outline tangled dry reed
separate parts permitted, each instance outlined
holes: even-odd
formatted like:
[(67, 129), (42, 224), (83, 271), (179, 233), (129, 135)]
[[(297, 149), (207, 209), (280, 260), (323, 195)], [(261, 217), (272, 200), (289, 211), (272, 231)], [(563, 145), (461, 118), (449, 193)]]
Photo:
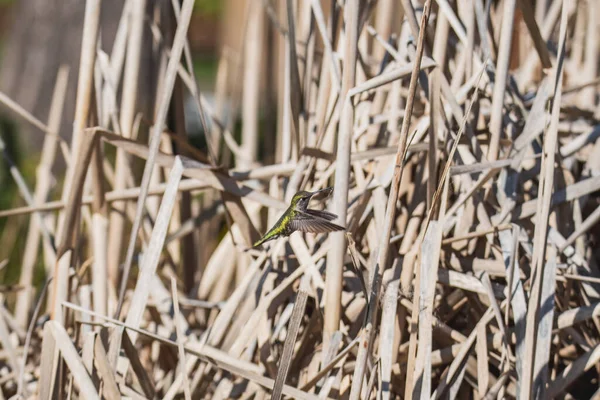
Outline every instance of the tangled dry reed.
[[(0, 93), (2, 105), (39, 129), (45, 143), (35, 182), (26, 182), (15, 165), (11, 170), (26, 205), (0, 212), (3, 218), (30, 215), (19, 286), (6, 289), (0, 311), (1, 395), (14, 398), (256, 398), (407, 398), (598, 398), (600, 307), (597, 234), (600, 151), (598, 114), (599, 3), (595, 1), (438, 0), (250, 1), (246, 11), (243, 51), (222, 53), (212, 103), (198, 89), (186, 36), (194, 1), (155, 3), (152, 14), (144, 14), (146, 0), (128, 0), (111, 54), (97, 47), (100, 0), (87, 0), (73, 133), (70, 143), (57, 136), (68, 70), (59, 70), (50, 117), (44, 123)], [(259, 249), (246, 250), (275, 222), (296, 190), (332, 186), (336, 187), (329, 209), (339, 215), (348, 232), (317, 236), (297, 233)], [(153, 42), (158, 71), (146, 113), (139, 110), (140, 55), (144, 39)], [(207, 145), (199, 149), (188, 142), (183, 100), (187, 97), (201, 118)], [(57, 157), (64, 157), (68, 165), (63, 184), (53, 188), (51, 170)], [(43, 289), (33, 287), (34, 266), (41, 259), (49, 282)], [(263, 129), (259, 129), (261, 107), (268, 109)], [(274, 36), (267, 49), (262, 39), (268, 29)], [(265, 69), (270, 91), (260, 92)], [(239, 118), (242, 128), (238, 139), (234, 127)]]

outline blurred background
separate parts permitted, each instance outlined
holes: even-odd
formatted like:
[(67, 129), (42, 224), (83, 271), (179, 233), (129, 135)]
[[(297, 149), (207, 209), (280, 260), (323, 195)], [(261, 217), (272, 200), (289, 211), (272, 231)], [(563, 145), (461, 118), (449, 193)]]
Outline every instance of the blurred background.
[[(61, 66), (68, 67), (69, 75), (60, 131), (61, 137), (70, 143), (75, 107), (77, 80), (86, 1), (76, 0), (0, 0), (0, 91), (41, 121), (47, 122), (53, 92)], [(194, 70), (200, 89), (208, 100), (212, 102), (220, 56), (224, 54), (228, 60), (239, 62), (244, 35), (247, 0), (197, 0), (188, 35)], [(7, 147), (5, 151), (13, 160), (29, 183), (35, 182), (35, 171), (40, 159), (44, 134), (0, 103), (0, 133)], [(173, 21), (159, 21), (164, 15), (156, 12), (157, 5), (170, 10), (170, 1), (148, 0), (146, 15), (156, 14), (155, 21), (146, 21), (137, 99), (137, 111), (151, 116), (154, 103), (153, 92), (158, 84), (159, 52), (152, 40), (151, 22), (165, 33), (165, 25)], [(18, 280), (21, 251), (24, 247), (28, 216), (0, 219), (0, 260), (6, 268), (1, 271), (3, 283), (14, 283)], [(101, 36), (100, 51), (110, 56), (122, 14), (124, 1), (120, 0), (103, 0), (102, 5), (100, 30)], [(0, 210), (23, 205), (5, 158), (0, 161)], [(201, 148), (205, 147), (201, 123), (192, 99), (186, 105), (186, 126), (191, 142)], [(53, 179), (63, 179), (65, 164), (62, 157), (57, 157), (53, 167)], [(235, 73), (230, 73), (226, 83), (230, 92), (239, 92)], [(267, 25), (259, 34), (267, 41), (273, 36)], [(54, 182), (53, 198), (60, 195), (60, 182)], [(261, 80), (260, 91), (269, 87), (269, 81)], [(42, 268), (37, 267), (38, 282), (43, 279)], [(239, 138), (240, 130), (234, 123), (232, 132)], [(10, 224), (9, 229), (4, 229), (6, 222)], [(272, 47), (266, 46), (266, 55)]]
[[(56, 81), (56, 75), (61, 64), (67, 64), (70, 70), (68, 90), (61, 134), (70, 134), (73, 115), (85, 6), (85, 1), (75, 0), (0, 0), (0, 90), (41, 120), (47, 118), (50, 104), (49, 100)], [(203, 91), (212, 89), (217, 68), (219, 54), (224, 48), (234, 52), (239, 50), (242, 36), (239, 27), (243, 27), (244, 1), (199, 0), (195, 2), (195, 9), (188, 35), (194, 62), (195, 73)], [(101, 31), (102, 51), (111, 54), (124, 2), (120, 0), (104, 0), (102, 4)], [(23, 156), (29, 156), (41, 142), (38, 133), (31, 137), (23, 131), (23, 135), (18, 142), (24, 152)], [(141, 78), (141, 83), (156, 84), (151, 81), (152, 43), (146, 43), (146, 76)], [(153, 7), (154, 2), (147, 1), (148, 8)], [(28, 129), (24, 125), (19, 131)]]

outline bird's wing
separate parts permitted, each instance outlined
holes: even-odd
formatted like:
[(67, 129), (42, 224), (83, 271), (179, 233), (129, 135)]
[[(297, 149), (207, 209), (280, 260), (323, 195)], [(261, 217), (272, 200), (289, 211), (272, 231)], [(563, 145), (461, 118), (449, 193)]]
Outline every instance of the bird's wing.
[(311, 233), (327, 233), (329, 232), (345, 230), (345, 228), (335, 224), (323, 218), (301, 211), (297, 211), (298, 213), (292, 221), (291, 226), (294, 231), (297, 231)]
[(337, 215), (333, 213), (323, 210), (306, 209), (304, 212), (309, 215), (324, 219), (328, 221), (332, 221), (336, 219)]

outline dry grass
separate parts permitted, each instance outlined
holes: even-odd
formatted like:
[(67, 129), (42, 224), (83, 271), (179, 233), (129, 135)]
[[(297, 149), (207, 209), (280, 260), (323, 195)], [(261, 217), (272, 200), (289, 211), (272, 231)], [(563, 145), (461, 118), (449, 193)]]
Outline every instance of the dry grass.
[[(186, 398), (410, 399), (449, 398), (597, 398), (600, 360), (600, 274), (596, 249), (600, 160), (597, 65), (600, 7), (593, 1), (522, 1), (444, 0), (426, 0), (416, 9), (410, 0), (254, 1), (247, 8), (243, 50), (222, 52), (212, 104), (198, 89), (186, 36), (194, 0), (158, 5), (153, 16), (143, 14), (146, 0), (128, 0), (111, 55), (97, 50), (100, 1), (87, 0), (73, 137), (69, 144), (58, 136), (68, 71), (58, 70), (50, 115), (46, 124), (0, 93), (0, 103), (16, 117), (39, 128), (44, 144), (34, 186), (27, 182), (4, 149), (4, 154), (25, 205), (0, 212), (0, 218), (30, 215), (19, 286), (5, 287), (0, 312), (0, 398)], [(297, 233), (248, 252), (248, 248), (276, 221), (294, 192), (335, 186), (331, 207), (348, 232), (319, 236)], [(148, 110), (140, 110), (138, 88), (147, 66), (140, 62), (144, 40), (154, 41), (157, 78)], [(206, 133), (206, 150), (199, 150), (188, 143), (183, 105), (190, 96)], [(68, 166), (60, 194), (52, 196), (52, 167), (57, 157), (64, 157)], [(37, 294), (33, 284), (34, 268), (41, 260), (50, 279)], [(278, 114), (262, 133), (259, 115), (263, 107)], [(270, 30), (277, 48), (266, 48), (262, 39)], [(265, 70), (273, 72), (266, 90), (261, 82)], [(239, 144), (234, 129), (238, 117), (243, 125)], [(143, 172), (135, 167), (136, 158), (144, 163)], [(117, 149), (114, 160), (104, 153)]]

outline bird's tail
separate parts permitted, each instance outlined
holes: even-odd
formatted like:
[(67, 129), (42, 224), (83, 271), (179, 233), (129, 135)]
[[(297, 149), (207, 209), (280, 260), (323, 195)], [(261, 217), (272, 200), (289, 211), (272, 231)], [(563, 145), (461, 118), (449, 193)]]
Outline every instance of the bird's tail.
[(276, 231), (272, 229), (272, 230), (268, 232), (259, 240), (255, 243), (254, 243), (253, 247), (257, 247), (268, 241), (276, 239), (281, 235)]
[(257, 247), (261, 245), (270, 239), (267, 239), (269, 238), (264, 237), (262, 238), (256, 242), (254, 243), (252, 247)]

